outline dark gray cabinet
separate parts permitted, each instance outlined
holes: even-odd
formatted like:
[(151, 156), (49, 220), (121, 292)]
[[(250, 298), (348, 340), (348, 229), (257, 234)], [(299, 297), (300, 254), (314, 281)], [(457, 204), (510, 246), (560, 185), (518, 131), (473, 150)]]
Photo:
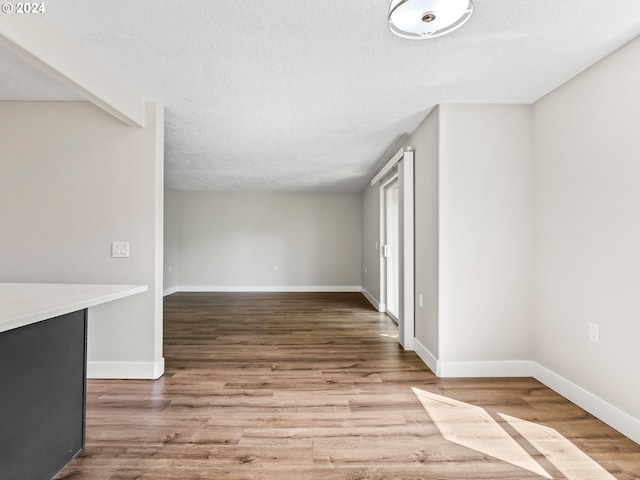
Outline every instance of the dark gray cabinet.
[(84, 448), (86, 380), (86, 343), (87, 317), (85, 309), (4, 332), (0, 333), (0, 479), (23, 480), (49, 480)]

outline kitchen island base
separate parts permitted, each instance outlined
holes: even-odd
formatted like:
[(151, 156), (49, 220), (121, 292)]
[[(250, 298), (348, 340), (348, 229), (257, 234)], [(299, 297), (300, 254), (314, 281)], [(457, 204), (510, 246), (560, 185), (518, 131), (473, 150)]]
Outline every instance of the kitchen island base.
[(0, 333), (0, 468), (3, 478), (18, 480), (50, 479), (84, 448), (86, 377), (86, 309)]

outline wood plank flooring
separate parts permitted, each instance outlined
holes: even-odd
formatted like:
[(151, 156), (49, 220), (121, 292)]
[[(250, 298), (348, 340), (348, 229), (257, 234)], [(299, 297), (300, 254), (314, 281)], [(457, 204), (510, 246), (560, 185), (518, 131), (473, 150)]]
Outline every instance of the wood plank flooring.
[[(129, 479), (183, 479), (259, 480), (540, 479), (539, 474), (445, 439), (412, 388), (479, 407), (554, 479), (586, 480), (599, 478), (640, 479), (640, 447), (533, 379), (437, 379), (413, 352), (405, 352), (396, 344), (397, 327), (388, 318), (372, 309), (360, 294), (268, 293), (268, 294), (175, 294), (165, 298), (165, 345), (166, 375), (158, 381), (88, 381), (86, 450), (69, 465), (55, 479), (129, 480)], [(562, 470), (511, 424), (524, 433), (542, 424), (577, 448), (571, 464), (579, 470)], [(482, 424), (451, 418), (455, 427), (462, 429), (462, 436), (483, 440)], [(583, 477), (575, 454), (584, 454), (605, 469), (609, 477), (596, 476), (585, 469)], [(509, 424), (503, 415), (530, 422)]]

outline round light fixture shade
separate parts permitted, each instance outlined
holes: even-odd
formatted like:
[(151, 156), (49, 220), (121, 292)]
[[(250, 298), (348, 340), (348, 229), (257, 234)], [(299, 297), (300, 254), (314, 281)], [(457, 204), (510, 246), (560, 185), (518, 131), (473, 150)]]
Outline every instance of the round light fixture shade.
[(403, 38), (414, 39), (427, 39), (437, 37), (452, 32), (468, 21), (473, 12), (473, 5), (472, 0), (391, 0), (388, 19), (390, 31)]

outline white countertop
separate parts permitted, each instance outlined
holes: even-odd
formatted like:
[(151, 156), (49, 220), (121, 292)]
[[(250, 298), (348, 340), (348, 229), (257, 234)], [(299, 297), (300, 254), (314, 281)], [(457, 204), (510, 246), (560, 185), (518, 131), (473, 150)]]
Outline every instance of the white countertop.
[(42, 284), (20, 283), (0, 283), (0, 332), (2, 332), (101, 304), (143, 292), (148, 290), (147, 285), (99, 285), (77, 284)]

